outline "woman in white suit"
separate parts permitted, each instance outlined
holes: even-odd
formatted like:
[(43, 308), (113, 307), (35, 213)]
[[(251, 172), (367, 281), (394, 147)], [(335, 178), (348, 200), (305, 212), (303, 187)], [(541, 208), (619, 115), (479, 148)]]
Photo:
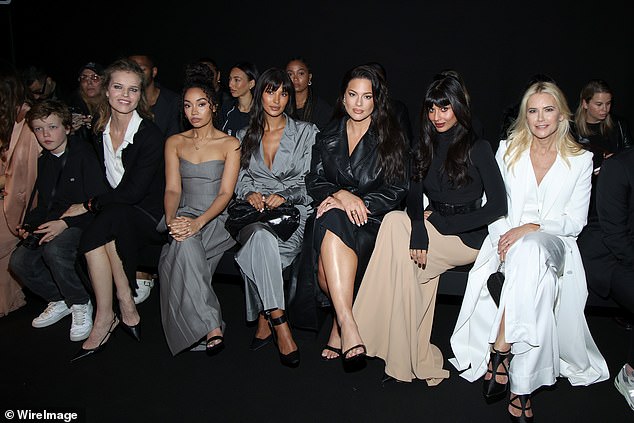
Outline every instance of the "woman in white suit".
[[(529, 395), (541, 386), (554, 384), (558, 376), (567, 377), (572, 385), (586, 385), (608, 379), (608, 368), (590, 334), (583, 314), (587, 293), (584, 271), (575, 239), (585, 224), (590, 196), (592, 165), (592, 154), (579, 148), (570, 134), (569, 123), (571, 114), (562, 91), (554, 83), (538, 82), (529, 87), (523, 97), (519, 113), (506, 141), (501, 141), (496, 156), (506, 187), (509, 214), (489, 225), (489, 233), (470, 272), (467, 287), (457, 322), (451, 338), (451, 344), (455, 357), (450, 360), (466, 380), (474, 381), (484, 375), (483, 393), (487, 399), (503, 398), (510, 387), (509, 413), (513, 421), (527, 422), (534, 420)], [(487, 279), (504, 261), (505, 280), (497, 306), (488, 289)]]

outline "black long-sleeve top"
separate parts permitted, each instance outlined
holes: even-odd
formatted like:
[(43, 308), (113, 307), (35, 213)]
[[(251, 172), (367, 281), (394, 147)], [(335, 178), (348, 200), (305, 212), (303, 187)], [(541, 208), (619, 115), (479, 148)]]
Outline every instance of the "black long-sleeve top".
[[(26, 213), (25, 222), (33, 226), (37, 226), (48, 221), (57, 220), (73, 204), (82, 203), (95, 196), (105, 193), (107, 188), (97, 156), (91, 147), (85, 141), (73, 136), (68, 142), (66, 150), (61, 156), (57, 157), (45, 149), (38, 160), (38, 175), (35, 185), (35, 189), (37, 193), (37, 206)], [(76, 227), (85, 228), (92, 219), (92, 215), (87, 213), (72, 217), (67, 217), (63, 219), (69, 227)]]
[[(471, 181), (461, 188), (454, 188), (450, 182), (446, 173), (442, 171), (451, 138), (455, 132), (455, 128), (437, 135), (437, 143), (430, 167), (424, 179), (419, 181), (411, 181), (407, 199), (407, 211), (412, 223), (412, 229), (409, 248), (427, 250), (429, 242), (428, 234), (424, 223), (423, 194), (431, 201), (426, 209), (434, 212), (427, 219), (442, 235), (457, 235), (465, 245), (478, 250), (487, 234), (487, 225), (507, 213), (507, 202), (504, 183), (489, 142), (482, 139), (475, 141), (470, 150), (468, 164), (468, 171)], [(433, 209), (432, 201), (458, 205), (472, 202), (482, 198), (485, 193), (487, 202), (480, 208), (468, 213), (443, 216)]]
[(604, 161), (597, 182), (597, 210), (604, 243), (620, 264), (631, 268), (634, 264), (634, 170), (634, 149), (628, 149)]

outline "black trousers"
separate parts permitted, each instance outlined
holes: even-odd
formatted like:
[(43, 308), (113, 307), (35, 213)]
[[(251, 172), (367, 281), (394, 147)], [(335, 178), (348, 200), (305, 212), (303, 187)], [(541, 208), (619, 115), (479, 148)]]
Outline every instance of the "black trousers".
[[(628, 265), (619, 261), (605, 245), (601, 237), (601, 232), (587, 226), (580, 235), (577, 241), (584, 265), (589, 289), (603, 298), (610, 298), (630, 313), (634, 314), (634, 265)], [(630, 345), (627, 358), (627, 363), (634, 367), (634, 329), (630, 336)]]

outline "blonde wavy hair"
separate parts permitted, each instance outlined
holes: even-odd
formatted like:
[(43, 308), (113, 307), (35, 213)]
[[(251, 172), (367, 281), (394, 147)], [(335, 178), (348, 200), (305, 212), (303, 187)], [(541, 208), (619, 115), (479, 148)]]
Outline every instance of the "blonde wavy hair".
[(574, 139), (570, 131), (570, 122), (572, 115), (564, 94), (558, 86), (551, 82), (545, 82), (541, 81), (533, 84), (527, 89), (521, 101), (517, 118), (511, 126), (509, 130), (509, 135), (507, 141), (507, 149), (504, 155), (504, 161), (510, 170), (517, 162), (523, 153), (530, 148), (533, 138), (528, 122), (527, 115), (527, 104), (530, 97), (535, 94), (542, 93), (550, 94), (554, 98), (556, 106), (564, 118), (559, 124), (556, 133), (556, 146), (558, 153), (567, 165), (570, 165), (566, 157), (575, 156), (581, 154), (585, 151), (581, 147)]

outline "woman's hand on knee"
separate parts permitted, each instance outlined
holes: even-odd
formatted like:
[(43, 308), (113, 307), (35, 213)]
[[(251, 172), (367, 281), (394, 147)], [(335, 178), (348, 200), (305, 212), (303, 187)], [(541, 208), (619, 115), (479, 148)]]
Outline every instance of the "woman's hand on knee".
[(366, 206), (364, 202), (360, 197), (345, 190), (341, 190), (333, 196), (340, 201), (343, 209), (352, 223), (358, 226), (361, 226), (367, 223), (367, 218), (371, 211)]
[(326, 212), (332, 209), (337, 208), (343, 210), (343, 206), (339, 200), (332, 196), (328, 196), (321, 202), (317, 209), (316, 214), (316, 218), (318, 218)]
[(540, 226), (536, 224), (528, 223), (511, 229), (501, 236), (498, 242), (498, 254), (500, 255), (500, 259), (504, 261), (507, 253), (510, 248), (520, 239), (524, 236), (529, 233), (534, 232), (539, 230)]
[(195, 235), (200, 229), (199, 225), (197, 224), (197, 220), (192, 218), (183, 216), (180, 216), (173, 219), (168, 226), (169, 228), (169, 234), (177, 241), (182, 241), (186, 239), (191, 236)]
[(410, 258), (417, 264), (419, 268), (423, 268), (426, 266), (427, 256), (427, 250), (415, 249), (410, 249)]

